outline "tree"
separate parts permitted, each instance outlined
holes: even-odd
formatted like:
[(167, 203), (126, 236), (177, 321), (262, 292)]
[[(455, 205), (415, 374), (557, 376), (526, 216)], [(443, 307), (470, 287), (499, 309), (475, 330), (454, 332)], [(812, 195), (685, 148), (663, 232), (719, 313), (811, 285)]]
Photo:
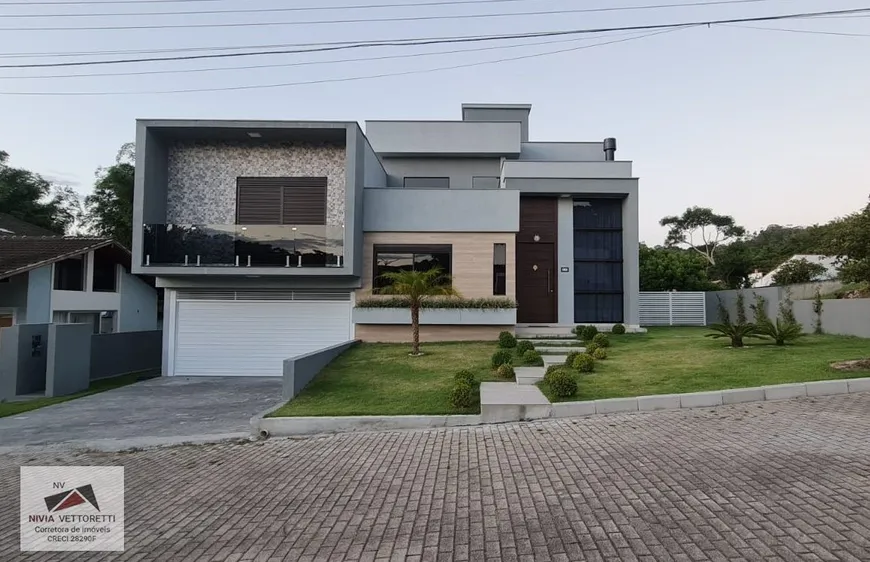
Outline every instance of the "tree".
[(702, 256), (712, 265), (716, 265), (714, 253), (720, 245), (730, 240), (737, 239), (745, 235), (745, 228), (736, 225), (733, 217), (714, 214), (711, 208), (690, 207), (680, 216), (668, 216), (661, 219), (660, 225), (670, 227), (665, 243), (670, 247), (683, 245), (697, 252)]
[(411, 320), (413, 342), (411, 356), (417, 356), (422, 355), (419, 346), (419, 316), (423, 301), (434, 296), (458, 296), (458, 292), (451, 285), (449, 275), (444, 274), (443, 270), (438, 267), (422, 271), (418, 270), (410, 271), (406, 270), (383, 273), (379, 278), (389, 284), (377, 290), (378, 293), (403, 296), (407, 298), (411, 314)]
[(749, 276), (755, 269), (752, 249), (743, 241), (736, 241), (719, 248), (715, 266), (709, 267), (709, 275), (720, 282), (723, 287), (733, 289), (749, 287)]
[(113, 239), (127, 247), (131, 248), (134, 178), (135, 173), (134, 160), (134, 143), (127, 143), (121, 147), (116, 157), (116, 163), (111, 166), (97, 169), (94, 192), (85, 199), (86, 223), (95, 234)]
[(827, 268), (817, 263), (813, 263), (803, 258), (785, 262), (773, 276), (774, 283), (777, 285), (788, 285), (804, 283), (808, 283), (827, 273)]
[(697, 291), (714, 290), (715, 286), (708, 278), (706, 270), (706, 262), (698, 255), (683, 250), (658, 247), (652, 248), (642, 244), (639, 250), (639, 263), (640, 291)]
[(840, 268), (839, 275), (840, 279), (846, 282), (870, 282), (870, 202), (862, 211), (834, 221), (831, 226), (832, 230), (828, 247), (829, 252), (839, 257)]
[(79, 196), (68, 186), (56, 186), (38, 174), (25, 169), (13, 168), (7, 164), (9, 157), (8, 153), (0, 150), (0, 210), (24, 221), (61, 234), (73, 225), (80, 212)]

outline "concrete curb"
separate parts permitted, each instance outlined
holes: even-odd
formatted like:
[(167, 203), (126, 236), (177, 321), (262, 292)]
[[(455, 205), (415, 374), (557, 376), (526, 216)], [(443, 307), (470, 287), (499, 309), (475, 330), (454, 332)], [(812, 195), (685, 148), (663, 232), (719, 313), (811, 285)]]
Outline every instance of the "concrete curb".
[(328, 417), (262, 417), (255, 423), (252, 418), (252, 427), (254, 434), (262, 438), (269, 437), (285, 437), (328, 433), (408, 429), (422, 429), (478, 425), (483, 423), (481, 415), (432, 415), (428, 416), (406, 415), (397, 416), (350, 416)]
[(682, 394), (639, 396), (641, 397), (553, 403), (551, 418), (560, 418), (639, 411), (644, 412), (669, 409), (679, 409), (702, 408), (733, 404), (790, 399), (802, 397), (826, 396), (860, 392), (870, 392), (870, 377), (865, 378), (847, 379), (776, 385)]

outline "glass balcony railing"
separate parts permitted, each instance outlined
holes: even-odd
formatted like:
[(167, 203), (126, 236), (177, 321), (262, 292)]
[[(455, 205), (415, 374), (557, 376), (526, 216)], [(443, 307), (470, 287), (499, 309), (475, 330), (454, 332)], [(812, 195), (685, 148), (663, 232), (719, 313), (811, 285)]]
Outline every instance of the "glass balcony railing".
[(276, 225), (213, 225), (148, 224), (144, 226), (142, 263), (146, 266), (237, 267), (342, 267), (343, 261), (344, 227), (310, 225), (306, 226)]

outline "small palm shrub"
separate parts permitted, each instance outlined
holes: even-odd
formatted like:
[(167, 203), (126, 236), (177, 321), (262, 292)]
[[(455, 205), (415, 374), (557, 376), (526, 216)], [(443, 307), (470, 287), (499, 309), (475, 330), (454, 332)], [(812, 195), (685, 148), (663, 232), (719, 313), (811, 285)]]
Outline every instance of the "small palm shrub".
[(775, 322), (768, 320), (757, 325), (758, 333), (772, 338), (778, 346), (782, 346), (795, 340), (803, 336), (802, 325), (786, 321), (778, 317)]
[(743, 339), (748, 337), (755, 338), (763, 338), (764, 336), (760, 334), (756, 325), (751, 323), (741, 324), (733, 324), (729, 322), (725, 323), (715, 323), (708, 326), (715, 333), (706, 334), (706, 337), (717, 338), (729, 338), (732, 347), (739, 348), (744, 346)]
[(498, 347), (507, 349), (517, 347), (517, 341), (515, 336), (511, 333), (507, 331), (503, 331), (499, 333), (498, 342)]
[(543, 366), (543, 361), (541, 355), (539, 352), (533, 349), (525, 352), (522, 356), (523, 362), (528, 365), (537, 366)]
[(595, 360), (603, 360), (607, 358), (607, 353), (606, 349), (602, 347), (597, 347), (592, 354), (592, 355)]
[(593, 337), (592, 342), (598, 346), (602, 348), (606, 348), (610, 346), (610, 342), (609, 338), (606, 334), (602, 333), (598, 333)]
[(454, 375), (454, 382), (457, 383), (464, 382), (469, 384), (474, 385), (476, 381), (474, 373), (468, 370), (461, 370)]
[(527, 351), (534, 349), (534, 344), (531, 342), (526, 340), (522, 340), (517, 342), (516, 349), (516, 353), (521, 356)]
[(493, 353), (491, 360), (492, 367), (496, 368), (502, 365), (507, 364), (512, 364), (513, 360), (513, 354), (508, 350), (504, 349), (500, 349)]
[(585, 326), (581, 335), (581, 339), (585, 341), (592, 341), (596, 334), (598, 334), (598, 329), (593, 325)]
[(567, 353), (566, 359), (564, 365), (568, 367), (569, 368), (573, 368), (573, 364), (575, 359), (581, 352), (574, 351)]
[(463, 381), (463, 382), (455, 382), (450, 392), (450, 403), (456, 408), (466, 409), (472, 407), (475, 403), (475, 390), (474, 386)]
[(558, 368), (548, 371), (544, 378), (544, 382), (548, 385), (551, 390), (557, 397), (564, 398), (572, 396), (577, 393), (577, 383), (573, 375), (563, 368)]
[(575, 359), (573, 364), (573, 368), (581, 372), (585, 372), (586, 373), (594, 371), (594, 360), (593, 356), (587, 353), (583, 353), (578, 355)]
[(500, 378), (507, 379), (515, 379), (515, 371), (512, 365), (508, 364), (502, 364), (497, 368), (496, 373)]
[(624, 325), (620, 323), (617, 323), (612, 327), (611, 332), (612, 334), (617, 335), (622, 335), (626, 333), (626, 329)]

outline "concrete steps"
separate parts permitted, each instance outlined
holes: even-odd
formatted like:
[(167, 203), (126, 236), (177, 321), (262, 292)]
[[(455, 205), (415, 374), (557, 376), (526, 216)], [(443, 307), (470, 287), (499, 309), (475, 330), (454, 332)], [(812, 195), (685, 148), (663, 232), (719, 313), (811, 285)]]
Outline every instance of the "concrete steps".
[(484, 423), (493, 423), (546, 418), (551, 415), (551, 404), (536, 386), (517, 384), (510, 382), (483, 382), (480, 387), (481, 409), (481, 418)]
[(567, 358), (567, 354), (559, 355), (551, 355), (541, 355), (544, 362), (544, 367), (545, 369), (551, 365), (560, 365), (564, 364)]
[(532, 385), (544, 379), (545, 367), (533, 366), (531, 367), (515, 367), (516, 384), (521, 385)]
[(527, 341), (531, 343), (536, 346), (543, 345), (558, 345), (577, 344), (582, 343), (577, 339), (573, 337), (571, 338), (552, 339), (540, 338), (521, 338), (517, 341)]
[(556, 347), (536, 346), (535, 349), (543, 355), (546, 354), (561, 354), (563, 355), (572, 352), (576, 352), (580, 353), (585, 352), (585, 347), (575, 346), (560, 346)]
[(573, 337), (572, 331), (575, 325), (517, 325), (515, 328), (515, 335), (519, 338), (542, 338), (553, 337), (557, 338), (566, 337)]

